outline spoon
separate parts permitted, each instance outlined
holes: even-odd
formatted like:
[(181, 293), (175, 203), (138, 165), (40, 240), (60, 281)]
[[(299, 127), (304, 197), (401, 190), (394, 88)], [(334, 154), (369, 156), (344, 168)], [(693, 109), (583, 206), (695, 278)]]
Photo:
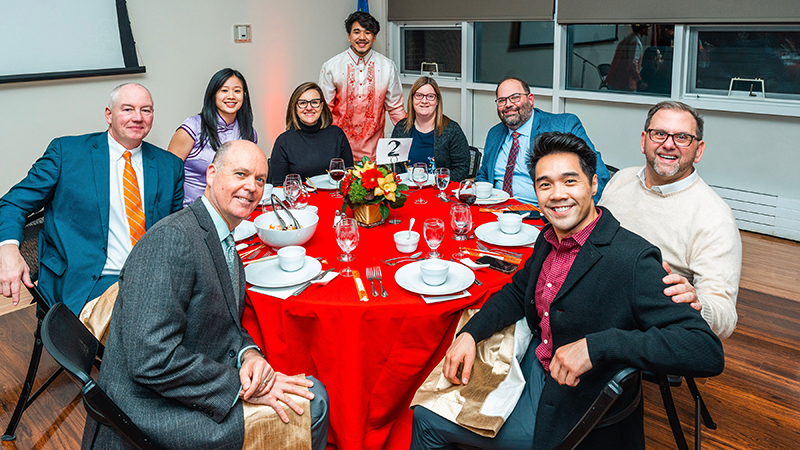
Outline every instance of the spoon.
[(386, 259), (384, 262), (389, 261), (391, 261), (399, 259), (413, 259), (417, 258), (422, 255), (423, 252), (417, 252), (410, 255), (406, 255), (398, 257)]
[(410, 223), (409, 229), (408, 232), (408, 239), (411, 239), (411, 233), (413, 226), (415, 222), (415, 218), (411, 218)]
[(528, 212), (521, 215), (522, 220), (523, 219), (524, 219), (530, 215), (532, 213)]

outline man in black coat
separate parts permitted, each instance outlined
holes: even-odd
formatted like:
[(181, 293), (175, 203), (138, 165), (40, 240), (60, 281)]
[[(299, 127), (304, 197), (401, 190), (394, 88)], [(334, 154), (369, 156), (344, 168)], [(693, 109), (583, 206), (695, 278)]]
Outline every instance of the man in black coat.
[[(571, 134), (544, 133), (537, 139), (528, 165), (543, 215), (551, 222), (538, 237), (534, 252), (519, 272), (465, 325), (445, 356), (444, 376), (454, 384), (468, 384), (476, 352), (476, 344), (525, 316), (534, 336), (521, 365), (527, 384), (514, 410), (494, 439), (479, 436), (419, 406), (415, 410), (411, 449), (448, 448), (454, 443), (481, 448), (554, 449), (574, 426), (613, 375), (624, 367), (694, 376), (713, 376), (723, 371), (724, 359), (721, 343), (696, 310), (687, 304), (675, 304), (663, 292), (664, 271), (659, 250), (642, 238), (622, 228), (608, 210), (596, 207), (592, 198), (596, 192), (595, 155), (583, 140)], [(596, 449), (644, 449), (643, 414), (641, 402), (633, 413), (619, 423), (591, 432), (579, 448)], [(633, 400), (622, 396), (614, 407), (621, 410)]]

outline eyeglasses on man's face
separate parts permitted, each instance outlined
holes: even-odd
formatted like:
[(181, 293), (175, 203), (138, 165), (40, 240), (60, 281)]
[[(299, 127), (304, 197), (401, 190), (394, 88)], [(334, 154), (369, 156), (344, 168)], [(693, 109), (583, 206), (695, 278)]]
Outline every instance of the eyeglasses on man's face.
[(510, 101), (511, 103), (518, 104), (522, 100), (523, 96), (525, 96), (528, 94), (520, 93), (516, 93), (506, 97), (500, 97), (496, 99), (496, 103), (498, 107), (503, 107)]
[(309, 104), (315, 109), (320, 108), (322, 101), (321, 99), (315, 99), (309, 100), (301, 99), (296, 102), (297, 107), (301, 109), (305, 109)]
[(653, 142), (661, 144), (666, 142), (668, 138), (672, 138), (675, 145), (681, 147), (689, 147), (697, 137), (687, 133), (676, 133), (672, 134), (660, 129), (647, 129), (648, 136)]
[(418, 92), (416, 92), (413, 97), (415, 100), (420, 101), (426, 98), (429, 102), (433, 102), (437, 99), (437, 95), (433, 93), (425, 94)]

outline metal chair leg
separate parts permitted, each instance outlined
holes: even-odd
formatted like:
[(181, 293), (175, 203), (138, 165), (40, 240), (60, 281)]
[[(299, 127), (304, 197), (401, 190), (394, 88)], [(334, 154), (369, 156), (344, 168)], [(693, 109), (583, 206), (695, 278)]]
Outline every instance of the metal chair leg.
[(701, 404), (702, 400), (698, 395), (695, 399), (695, 423), (694, 421), (695, 429), (695, 450), (701, 450), (701, 437), (700, 416)]
[(713, 430), (717, 429), (717, 425), (712, 419), (710, 413), (705, 404), (700, 394), (695, 381), (693, 377), (685, 377), (686, 382), (692, 396), (699, 405), (700, 409), (700, 413), (703, 420), (704, 425), (708, 428)]
[(37, 309), (37, 327), (34, 334), (35, 340), (30, 362), (28, 370), (19, 399), (11, 419), (5, 432), (2, 437), (2, 441), (16, 440), (15, 431), (21, 419), (23, 413), (29, 404), (29, 400), (40, 362), (43, 345), (41, 338), (41, 326), (45, 313)]
[(667, 415), (676, 443), (678, 450), (688, 450), (688, 445), (684, 436), (671, 393), (671, 388), (667, 379), (667, 375), (663, 374), (659, 374), (657, 375), (662, 398)]

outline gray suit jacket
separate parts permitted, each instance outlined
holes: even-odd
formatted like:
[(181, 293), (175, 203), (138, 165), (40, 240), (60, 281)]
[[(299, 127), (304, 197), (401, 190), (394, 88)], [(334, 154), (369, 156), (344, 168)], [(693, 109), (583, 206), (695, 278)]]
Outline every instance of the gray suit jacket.
[[(254, 342), (241, 324), (245, 292), (244, 271), (240, 264), (240, 278), (236, 284), (241, 301), (237, 302), (219, 237), (209, 214), (201, 200), (164, 219), (149, 230), (133, 249), (119, 277), (120, 290), (114, 309), (106, 348), (98, 383), (144, 432), (165, 448), (200, 449), (242, 448), (244, 436), (244, 420), (241, 400), (233, 404), (240, 386), (237, 364), (237, 352)], [(89, 419), (83, 436), (83, 448), (112, 449), (133, 448), (129, 442), (114, 431)]]

